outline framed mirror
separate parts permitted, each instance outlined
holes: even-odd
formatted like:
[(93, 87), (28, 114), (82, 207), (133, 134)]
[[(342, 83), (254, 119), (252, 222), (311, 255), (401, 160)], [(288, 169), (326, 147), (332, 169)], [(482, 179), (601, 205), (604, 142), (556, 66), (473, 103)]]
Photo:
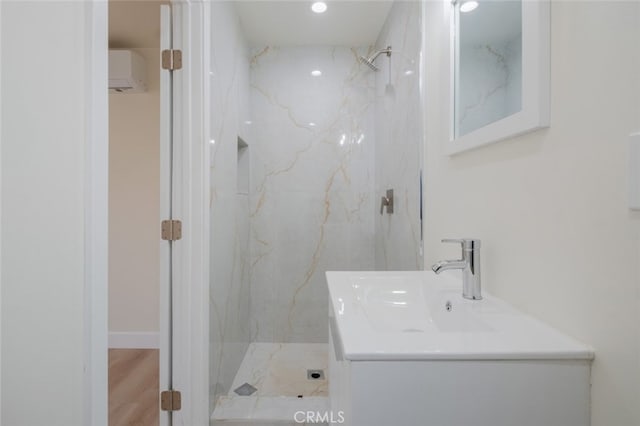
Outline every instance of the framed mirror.
[(451, 155), (541, 128), (549, 126), (549, 109), (550, 41), (549, 2), (542, 0), (453, 0), (451, 7), (451, 26), (450, 99), (451, 135), (446, 152)]

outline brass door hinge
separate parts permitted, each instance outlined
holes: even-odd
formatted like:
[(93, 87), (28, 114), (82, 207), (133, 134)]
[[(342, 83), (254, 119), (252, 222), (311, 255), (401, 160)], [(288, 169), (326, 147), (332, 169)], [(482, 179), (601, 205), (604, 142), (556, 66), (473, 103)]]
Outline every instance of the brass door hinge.
[(161, 236), (162, 240), (173, 241), (180, 240), (182, 236), (182, 224), (180, 220), (164, 220), (161, 224)]
[(161, 404), (161, 411), (179, 411), (181, 408), (181, 392), (174, 390), (162, 391), (160, 396)]
[(180, 50), (167, 49), (162, 51), (161, 58), (162, 56), (162, 69), (168, 70), (172, 71), (182, 69), (182, 51)]

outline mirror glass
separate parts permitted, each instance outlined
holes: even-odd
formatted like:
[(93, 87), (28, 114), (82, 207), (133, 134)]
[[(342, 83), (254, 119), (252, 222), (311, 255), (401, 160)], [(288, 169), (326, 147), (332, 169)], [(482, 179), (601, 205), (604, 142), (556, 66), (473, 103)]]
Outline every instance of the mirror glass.
[(458, 1), (454, 4), (454, 38), (455, 42), (454, 71), (454, 116), (453, 131), (455, 139), (514, 114), (522, 110), (522, 0), (494, 1)]

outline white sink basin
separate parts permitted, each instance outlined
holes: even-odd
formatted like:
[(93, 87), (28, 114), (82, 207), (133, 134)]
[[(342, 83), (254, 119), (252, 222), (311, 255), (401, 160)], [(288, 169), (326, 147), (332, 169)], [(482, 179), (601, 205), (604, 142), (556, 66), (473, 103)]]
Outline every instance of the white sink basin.
[(461, 279), (454, 273), (435, 274), (431, 271), (377, 272), (326, 272), (330, 296), (330, 320), (333, 337), (344, 357), (349, 360), (418, 359), (593, 359), (593, 350), (513, 308), (506, 303), (484, 292), (482, 301), (471, 301), (461, 297)]
[(472, 332), (492, 331), (492, 328), (470, 309), (458, 308), (459, 291), (455, 289), (447, 289), (424, 285), (422, 281), (399, 276), (377, 277), (358, 277), (351, 283), (357, 303), (362, 310), (371, 327), (377, 331), (384, 332)]

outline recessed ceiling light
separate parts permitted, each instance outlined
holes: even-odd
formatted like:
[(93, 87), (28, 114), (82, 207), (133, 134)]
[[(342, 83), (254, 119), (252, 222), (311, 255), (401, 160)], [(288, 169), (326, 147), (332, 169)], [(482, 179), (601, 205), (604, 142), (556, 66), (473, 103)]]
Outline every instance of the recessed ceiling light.
[(469, 0), (462, 3), (460, 7), (460, 11), (463, 12), (470, 12), (474, 10), (478, 7), (479, 3), (477, 1), (473, 0)]
[(319, 14), (320, 13), (324, 13), (327, 9), (327, 5), (325, 2), (319, 1), (318, 2), (314, 2), (311, 7), (312, 11)]
[(317, 77), (321, 76), (322, 74), (323, 73), (319, 70), (313, 70), (311, 73), (312, 76)]

